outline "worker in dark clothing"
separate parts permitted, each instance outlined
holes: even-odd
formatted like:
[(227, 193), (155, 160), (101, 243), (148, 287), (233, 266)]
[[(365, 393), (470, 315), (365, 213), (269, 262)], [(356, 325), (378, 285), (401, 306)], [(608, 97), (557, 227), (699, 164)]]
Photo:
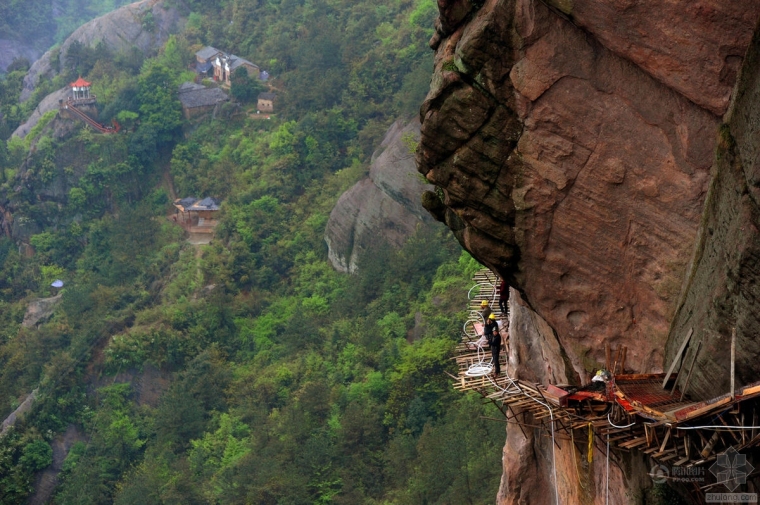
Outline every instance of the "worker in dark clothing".
[(481, 311), (480, 313), (483, 319), (484, 323), (487, 323), (489, 317), (492, 313), (492, 311), (487, 300), (483, 300), (481, 303)]
[(505, 317), (507, 313), (507, 304), (509, 297), (509, 287), (505, 280), (501, 279), (499, 287), (499, 306), (503, 317)]
[(499, 357), (501, 345), (501, 337), (498, 324), (496, 320), (496, 315), (492, 313), (488, 317), (484, 330), (484, 334), (490, 346), (493, 362), (495, 376), (500, 375), (500, 364)]

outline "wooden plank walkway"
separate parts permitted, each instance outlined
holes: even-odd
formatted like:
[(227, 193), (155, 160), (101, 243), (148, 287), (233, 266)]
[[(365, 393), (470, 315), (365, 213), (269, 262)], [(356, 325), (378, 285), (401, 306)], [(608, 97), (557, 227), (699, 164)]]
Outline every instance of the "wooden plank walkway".
[(728, 394), (707, 401), (697, 402), (685, 397), (674, 387), (664, 388), (675, 383), (678, 374), (626, 374), (615, 375), (612, 390), (600, 397), (609, 401), (589, 400), (577, 401), (571, 406), (550, 391), (564, 397), (564, 393), (553, 386), (548, 387), (503, 375), (507, 369), (507, 353), (505, 344), (499, 357), (503, 373), (497, 378), (490, 373), (491, 354), (489, 348), (476, 345), (482, 333), (481, 302), (486, 300), (498, 319), (508, 326), (509, 313), (501, 314), (498, 303), (498, 277), (485, 268), (475, 274), (468, 296), (468, 306), (471, 316), (463, 328), (454, 359), (459, 373), (452, 377), (454, 389), (461, 391), (474, 391), (498, 407), (508, 422), (518, 424), (522, 430), (537, 429), (570, 440), (583, 440), (591, 426), (595, 443), (609, 442), (616, 452), (641, 451), (659, 464), (690, 467), (707, 464), (716, 459), (719, 454), (732, 447), (738, 451), (760, 446), (760, 404), (760, 381), (741, 388), (733, 398)]

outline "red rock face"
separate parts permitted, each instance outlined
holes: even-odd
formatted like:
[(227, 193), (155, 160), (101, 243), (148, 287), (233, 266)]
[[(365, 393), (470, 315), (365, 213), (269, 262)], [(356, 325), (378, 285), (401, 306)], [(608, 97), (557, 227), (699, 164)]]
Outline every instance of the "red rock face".
[(758, 19), (758, 3), (749, 1), (732, 1), (698, 0), (686, 2), (675, 0), (656, 0), (644, 1), (622, 0), (576, 0), (571, 2), (555, 0), (549, 2), (567, 13), (575, 24), (592, 33), (606, 48), (632, 62), (659, 81), (675, 90), (691, 101), (721, 116), (725, 112), (739, 67)]
[(642, 372), (661, 370), (663, 346), (694, 241), (707, 185), (719, 115), (726, 110), (739, 59), (746, 49), (760, 8), (760, 0), (725, 3), (702, 1), (685, 6), (672, 2), (555, 2), (569, 17), (537, 0), (491, 1), (462, 18), (462, 2), (442, 2), (433, 83), (421, 110), (422, 136), (418, 157), (419, 170), (444, 191), (445, 211), (437, 214), (453, 227), (459, 239), (474, 255), (509, 279), (531, 305), (554, 329), (580, 377), (602, 359), (605, 341), (628, 343), (630, 369)]
[[(591, 371), (604, 362), (604, 343), (628, 345), (627, 370), (644, 373), (662, 371), (664, 348), (695, 245), (714, 156), (717, 128), (727, 108), (740, 66), (760, 13), (760, 0), (678, 2), (674, 0), (545, 0), (488, 0), (462, 17), (461, 2), (438, 0), (442, 15), (430, 44), (436, 51), (431, 91), (421, 109), (422, 131), (417, 157), (419, 171), (442, 190), (443, 198), (427, 192), (422, 204), (453, 230), (463, 247), (510, 282), (526, 305), (545, 321), (546, 328), (536, 330), (544, 342), (556, 339), (568, 380), (585, 381)], [(505, 475), (500, 503), (550, 503), (545, 491), (549, 445), (531, 439), (521, 440), (510, 426), (511, 443), (505, 449)], [(511, 369), (543, 381), (554, 377), (548, 368), (560, 358), (549, 351), (538, 364), (541, 374), (522, 365), (538, 357), (511, 356)], [(584, 502), (604, 503), (602, 495), (585, 496), (566, 478), (562, 493)], [(560, 457), (561, 474), (573, 475), (572, 458)], [(620, 483), (611, 503), (627, 503)], [(543, 474), (525, 477), (532, 464)]]

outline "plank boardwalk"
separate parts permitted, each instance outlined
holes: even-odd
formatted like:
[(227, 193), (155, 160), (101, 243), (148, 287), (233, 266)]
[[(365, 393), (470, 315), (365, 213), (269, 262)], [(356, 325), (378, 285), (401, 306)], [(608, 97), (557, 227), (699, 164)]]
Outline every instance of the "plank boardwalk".
[(468, 294), (469, 319), (464, 326), (453, 359), (456, 363), (458, 374), (452, 377), (454, 389), (461, 391), (474, 391), (498, 407), (507, 422), (519, 425), (522, 430), (540, 430), (538, 434), (551, 434), (560, 439), (584, 441), (591, 427), (592, 439), (599, 449), (608, 442), (616, 452), (641, 451), (658, 464), (689, 467), (708, 464), (730, 448), (740, 451), (757, 447), (760, 443), (760, 381), (738, 389), (734, 393), (703, 401), (693, 400), (677, 389), (678, 373), (671, 368), (668, 374), (616, 374), (605, 383), (606, 391), (590, 388), (571, 388), (537, 384), (507, 375), (507, 345), (503, 346), (499, 358), (503, 375), (496, 377), (492, 374), (491, 352), (482, 339), (481, 301), (486, 300), (504, 326), (502, 334), (505, 341), (510, 313), (500, 313), (498, 301), (498, 277), (485, 268), (474, 275), (473, 285)]

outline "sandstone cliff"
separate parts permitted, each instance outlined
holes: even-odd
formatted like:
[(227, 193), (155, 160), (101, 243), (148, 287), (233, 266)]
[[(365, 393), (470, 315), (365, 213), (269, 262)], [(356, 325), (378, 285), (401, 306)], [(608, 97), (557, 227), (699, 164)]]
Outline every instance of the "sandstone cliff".
[(39, 121), (44, 114), (50, 111), (59, 110), (59, 101), (67, 99), (71, 94), (70, 88), (65, 87), (47, 95), (37, 106), (27, 120), (16, 128), (12, 135), (17, 137), (24, 138)]
[[(116, 53), (134, 47), (145, 53), (149, 53), (164, 44), (170, 34), (178, 31), (183, 20), (173, 8), (168, 9), (164, 7), (163, 0), (141, 0), (90, 21), (74, 31), (58, 49), (48, 51), (33, 64), (24, 80), (24, 88), (21, 95), (21, 101), (27, 101), (40, 79), (51, 78), (57, 74), (57, 69), (63, 63), (68, 47), (76, 41), (88, 46), (93, 46), (101, 42)], [(154, 27), (143, 23), (148, 12), (153, 15)]]
[[(512, 324), (516, 350), (510, 350), (510, 370), (527, 380), (581, 382), (604, 360), (604, 343), (629, 345), (628, 369), (638, 372), (661, 372), (668, 335), (690, 267), (710, 178), (718, 127), (729, 105), (736, 78), (760, 14), (760, 0), (673, 2), (669, 1), (511, 0), (439, 0), (440, 16), (430, 43), (435, 52), (435, 70), (430, 91), (421, 109), (421, 140), (417, 155), (418, 169), (442, 191), (423, 194), (423, 204), (438, 219), (446, 223), (469, 252), (508, 280), (517, 291)], [(553, 503), (553, 492), (547, 485), (551, 471), (550, 445), (510, 426), (500, 503)], [(560, 494), (566, 503), (604, 503), (604, 493), (589, 490), (576, 475), (568, 443), (560, 443)], [(609, 503), (630, 503), (648, 484), (637, 471), (644, 459), (613, 466), (617, 483)], [(747, 175), (745, 184), (753, 188), (754, 176)], [(744, 167), (753, 153), (746, 149)]]
[(431, 186), (423, 184), (415, 169), (414, 157), (410, 152), (410, 142), (416, 142), (419, 137), (419, 123), (416, 119), (407, 123), (399, 119), (389, 128), (379, 148), (373, 155), (368, 177), (359, 182), (340, 197), (330, 215), (325, 234), (329, 258), (335, 269), (346, 272), (356, 272), (360, 256), (380, 240), (399, 248), (415, 231), (419, 224), (429, 225), (432, 221), (419, 202), (419, 194)]
[(669, 363), (691, 328), (694, 332), (683, 360), (690, 364), (696, 355), (695, 373), (688, 385), (690, 394), (702, 398), (709, 398), (728, 392), (730, 387), (730, 341), (732, 330), (736, 328), (736, 386), (741, 386), (760, 380), (760, 368), (757, 363), (760, 347), (757, 336), (760, 332), (760, 211), (760, 142), (757, 133), (760, 128), (760, 29), (753, 39), (737, 86), (732, 105), (719, 132), (716, 160), (694, 258), (682, 300), (672, 326), (668, 346)]

